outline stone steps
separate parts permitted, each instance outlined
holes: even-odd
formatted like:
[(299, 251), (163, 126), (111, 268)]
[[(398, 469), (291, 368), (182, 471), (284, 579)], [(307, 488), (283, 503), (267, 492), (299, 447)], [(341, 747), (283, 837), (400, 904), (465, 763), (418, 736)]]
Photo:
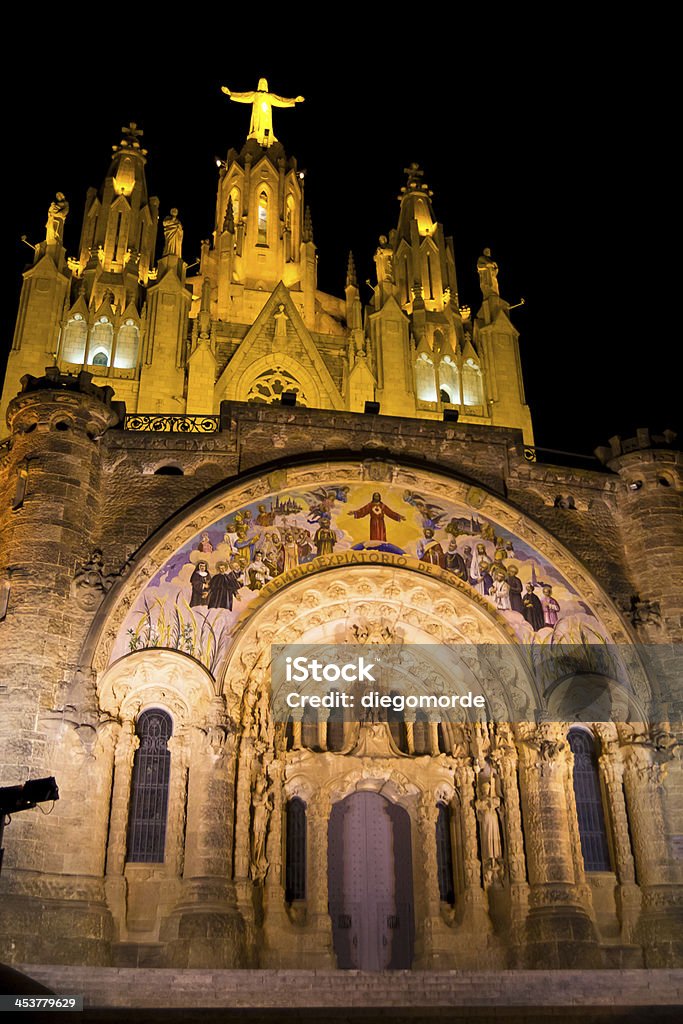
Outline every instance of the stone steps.
[(183, 970), (118, 967), (107, 968), (58, 965), (23, 965), (20, 969), (58, 994), (83, 994), (86, 1007), (111, 1008), (222, 1008), (301, 1009), (328, 1008), (376, 1009), (393, 1007), (397, 1010), (451, 1008), (461, 1010), (468, 1008), (527, 1008), (530, 1016), (556, 1016), (555, 1009), (580, 1011), (581, 1007), (610, 1011), (619, 1008), (651, 1007), (672, 1008), (683, 1005), (683, 970), (531, 971), (508, 971), (388, 972), (277, 970)]

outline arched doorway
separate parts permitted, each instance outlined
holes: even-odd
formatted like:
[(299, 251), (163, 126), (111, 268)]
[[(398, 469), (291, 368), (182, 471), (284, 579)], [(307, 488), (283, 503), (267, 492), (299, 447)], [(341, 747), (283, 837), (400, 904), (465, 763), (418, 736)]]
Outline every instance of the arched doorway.
[(334, 947), (339, 968), (377, 971), (387, 969), (410, 969), (413, 955), (413, 887), (410, 818), (404, 809), (374, 792), (356, 792), (334, 805), (330, 818), (328, 836), (328, 888)]

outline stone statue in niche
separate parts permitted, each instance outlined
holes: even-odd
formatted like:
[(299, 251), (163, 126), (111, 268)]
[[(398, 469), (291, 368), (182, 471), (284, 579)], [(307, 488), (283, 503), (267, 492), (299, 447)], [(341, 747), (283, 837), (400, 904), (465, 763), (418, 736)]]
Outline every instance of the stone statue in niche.
[(48, 245), (62, 245), (63, 241), (65, 221), (69, 211), (69, 204), (63, 193), (57, 191), (55, 199), (50, 205), (48, 211), (48, 218), (46, 226), (46, 241)]
[(266, 856), (266, 843), (269, 823), (274, 801), (271, 787), (264, 776), (260, 776), (256, 781), (252, 798), (252, 831), (251, 854), (251, 875), (253, 880), (260, 882), (264, 880), (269, 866)]
[(480, 784), (480, 795), (475, 804), (477, 816), (479, 823), (482, 863), (484, 875), (484, 883), (487, 887), (502, 880), (503, 870), (502, 846), (499, 815), (501, 804), (501, 800), (495, 793), (494, 785), (489, 781), (485, 781)]

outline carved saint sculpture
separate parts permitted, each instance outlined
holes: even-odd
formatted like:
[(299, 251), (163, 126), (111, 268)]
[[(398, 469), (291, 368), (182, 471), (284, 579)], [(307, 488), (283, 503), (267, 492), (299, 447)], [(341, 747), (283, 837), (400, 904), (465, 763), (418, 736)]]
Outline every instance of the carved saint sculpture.
[(475, 804), (477, 816), (479, 823), (482, 860), (485, 885), (490, 885), (501, 877), (503, 865), (502, 858), (502, 847), (498, 809), (501, 805), (501, 801), (492, 790), (491, 782), (483, 782), (481, 786), (481, 795)]
[(267, 873), (268, 863), (265, 854), (267, 835), (270, 816), (273, 809), (273, 797), (265, 778), (261, 776), (256, 782), (252, 798), (252, 844), (251, 873), (254, 880), (262, 881)]
[(297, 103), (304, 102), (304, 96), (293, 98), (282, 97), (268, 90), (268, 81), (264, 78), (260, 78), (256, 91), (240, 93), (234, 92), (223, 86), (222, 91), (234, 102), (252, 104), (252, 111), (248, 139), (254, 139), (262, 146), (267, 147), (277, 141), (272, 129), (272, 107), (293, 107)]
[(499, 288), (497, 279), (498, 271), (498, 265), (492, 258), (490, 248), (484, 248), (482, 255), (478, 258), (477, 265), (477, 270), (479, 275), (482, 294), (486, 297), (491, 294), (499, 294)]
[(48, 218), (46, 226), (46, 241), (48, 245), (62, 245), (63, 241), (65, 221), (69, 211), (69, 204), (63, 193), (57, 191), (55, 199), (50, 205), (48, 211)]
[(169, 215), (163, 218), (164, 243), (163, 257), (174, 255), (180, 258), (182, 254), (183, 226), (178, 217), (178, 208), (172, 208)]

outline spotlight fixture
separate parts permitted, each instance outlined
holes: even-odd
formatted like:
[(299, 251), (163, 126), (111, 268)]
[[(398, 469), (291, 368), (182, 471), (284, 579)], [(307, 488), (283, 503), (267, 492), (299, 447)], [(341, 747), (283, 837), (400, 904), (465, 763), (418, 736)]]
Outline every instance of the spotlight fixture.
[(378, 415), (380, 411), (380, 403), (373, 401), (366, 401), (364, 408), (364, 413), (372, 415)]
[(292, 391), (284, 391), (281, 395), (280, 400), (281, 404), (287, 406), (291, 407), (296, 406), (297, 400), (297, 396), (296, 392)]
[(443, 410), (443, 422), (454, 423), (458, 422), (459, 416), (459, 410), (455, 409), (448, 408)]
[(38, 803), (53, 801), (59, 799), (59, 792), (54, 776), (39, 779), (29, 780), (22, 785), (9, 787), (0, 787), (0, 870), (1, 870), (4, 851), (2, 845), (4, 827), (9, 821), (12, 814), (25, 810), (34, 808)]

